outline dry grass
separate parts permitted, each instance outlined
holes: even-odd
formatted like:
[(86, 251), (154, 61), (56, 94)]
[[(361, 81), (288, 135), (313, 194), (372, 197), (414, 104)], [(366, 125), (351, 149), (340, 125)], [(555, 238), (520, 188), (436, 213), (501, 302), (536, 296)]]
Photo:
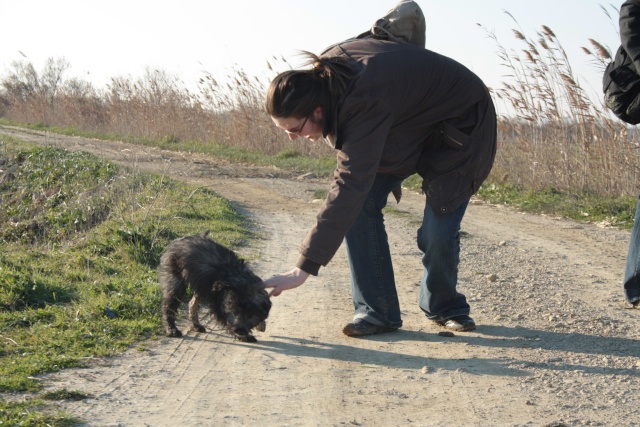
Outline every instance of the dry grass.
[(202, 143), (213, 142), (229, 146), (264, 152), (271, 155), (293, 150), (307, 156), (327, 155), (332, 152), (325, 146), (290, 141), (284, 133), (276, 129), (261, 105), (266, 83), (249, 76), (243, 70), (232, 70), (226, 85), (222, 88), (210, 74), (205, 73), (198, 83), (196, 92), (190, 91), (180, 79), (161, 70), (150, 69), (140, 78), (114, 77), (104, 90), (98, 90), (88, 82), (75, 79), (64, 80), (64, 73), (69, 67), (64, 59), (50, 60), (39, 74), (30, 62), (14, 62), (0, 82), (0, 116), (16, 122), (37, 123), (48, 126), (71, 127), (86, 131), (170, 142), (189, 141)]
[[(508, 116), (502, 116), (499, 121), (499, 145), (496, 163), (491, 178), (495, 182), (514, 184), (533, 190), (552, 188), (570, 192), (599, 194), (605, 196), (625, 196), (638, 194), (638, 165), (640, 161), (637, 136), (634, 128), (630, 128), (612, 116), (604, 105), (602, 98), (592, 100), (581, 86), (571, 67), (567, 54), (552, 29), (543, 25), (534, 38), (527, 37), (519, 27), (513, 30), (514, 37), (522, 43), (522, 51), (508, 53), (491, 31), (486, 33), (497, 43), (499, 60), (508, 70), (509, 77), (499, 88), (491, 89), (497, 104), (512, 113)], [(583, 52), (592, 57), (594, 65), (601, 73), (611, 57), (611, 51), (593, 39), (588, 39), (591, 48), (582, 48)]]
[[(88, 82), (63, 78), (69, 63), (61, 59), (49, 61), (39, 74), (29, 62), (14, 62), (0, 83), (0, 116), (13, 121), (74, 128), (108, 134), (172, 142), (216, 143), (238, 148), (259, 151), (271, 155), (293, 151), (312, 157), (331, 155), (333, 151), (325, 145), (290, 140), (274, 126), (261, 107), (267, 83), (238, 69), (229, 71), (228, 84), (220, 85), (209, 73), (204, 73), (195, 92), (189, 91), (179, 79), (161, 70), (149, 70), (140, 78), (114, 77), (104, 90), (97, 90)], [(491, 89), (498, 109), (507, 111), (499, 118), (499, 148), (495, 166), (490, 180), (534, 190), (549, 188), (578, 193), (590, 193), (611, 196), (629, 196), (637, 193), (640, 160), (636, 135), (621, 122), (611, 116), (600, 99), (592, 100), (582, 88), (570, 65), (567, 54), (552, 29), (543, 25), (532, 39), (519, 29), (515, 20), (514, 36), (522, 45), (522, 51), (508, 52), (490, 32), (498, 47), (498, 59), (509, 71), (501, 87)], [(610, 50), (593, 39), (587, 39), (591, 47), (582, 49), (601, 71), (610, 57)], [(274, 58), (267, 64), (274, 73), (290, 65), (283, 59)]]

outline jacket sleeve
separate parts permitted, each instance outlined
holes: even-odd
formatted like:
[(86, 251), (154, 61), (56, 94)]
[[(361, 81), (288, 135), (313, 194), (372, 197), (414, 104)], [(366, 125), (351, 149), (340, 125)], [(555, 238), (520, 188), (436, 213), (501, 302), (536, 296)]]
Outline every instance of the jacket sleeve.
[(627, 0), (622, 4), (620, 11), (620, 17), (619, 22), (621, 41), (623, 47), (633, 62), (636, 70), (640, 71), (640, 0)]
[[(347, 232), (358, 216), (375, 178), (392, 122), (392, 116), (385, 104), (375, 97), (369, 95), (361, 97), (361, 101), (352, 101), (344, 104), (340, 114), (341, 118), (338, 140), (341, 147), (337, 155), (337, 165), (331, 187), (326, 200), (318, 214), (315, 226), (309, 231), (300, 248), (302, 257), (298, 265), (304, 270), (303, 261), (310, 260), (325, 267), (338, 250)], [(313, 271), (306, 270), (313, 275)]]

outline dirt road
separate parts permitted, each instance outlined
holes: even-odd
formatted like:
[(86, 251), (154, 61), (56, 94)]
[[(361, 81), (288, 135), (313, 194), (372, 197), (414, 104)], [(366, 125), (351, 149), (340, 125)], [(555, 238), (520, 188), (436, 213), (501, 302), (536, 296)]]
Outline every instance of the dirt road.
[[(258, 344), (238, 343), (216, 330), (206, 334), (189, 333), (184, 339), (161, 339), (142, 352), (132, 350), (116, 358), (97, 361), (91, 368), (67, 371), (44, 377), (49, 389), (80, 390), (93, 396), (80, 402), (62, 402), (62, 407), (91, 426), (635, 426), (640, 425), (640, 311), (626, 308), (620, 282), (630, 233), (561, 219), (520, 213), (474, 201), (464, 218), (459, 290), (467, 295), (478, 330), (449, 337), (438, 336), (441, 329), (427, 320), (417, 306), (420, 254), (413, 241), (424, 202), (423, 196), (408, 191), (387, 220), (404, 323), (400, 332), (358, 339), (344, 336), (340, 328), (352, 318), (348, 269), (342, 249), (328, 267), (301, 287), (275, 298), (266, 332), (257, 334)], [(241, 254), (254, 259), (255, 271), (263, 277), (291, 269), (298, 257), (297, 247), (311, 225), (320, 202), (313, 200), (314, 190), (327, 188), (328, 182), (273, 169), (233, 165), (200, 155), (180, 154), (120, 143), (68, 137), (0, 127), (0, 131), (29, 141), (88, 151), (127, 165), (160, 172), (213, 189), (250, 217), (264, 237)]]

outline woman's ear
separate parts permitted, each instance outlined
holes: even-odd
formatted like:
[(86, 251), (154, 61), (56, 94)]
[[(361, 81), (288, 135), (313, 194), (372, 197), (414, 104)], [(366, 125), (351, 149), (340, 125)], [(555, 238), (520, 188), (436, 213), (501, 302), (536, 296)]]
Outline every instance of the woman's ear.
[(314, 120), (317, 122), (322, 120), (323, 118), (323, 111), (322, 106), (318, 106), (313, 112)]

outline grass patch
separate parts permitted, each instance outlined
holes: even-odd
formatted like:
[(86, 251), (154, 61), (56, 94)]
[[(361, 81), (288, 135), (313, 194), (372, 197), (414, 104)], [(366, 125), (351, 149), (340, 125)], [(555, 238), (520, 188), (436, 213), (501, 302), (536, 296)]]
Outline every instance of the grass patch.
[(399, 209), (395, 207), (390, 207), (388, 206), (383, 209), (383, 213), (386, 215), (394, 216), (398, 218), (402, 218), (408, 221), (412, 226), (416, 227), (420, 227), (422, 223), (422, 217), (416, 216), (406, 211)]
[[(0, 203), (4, 208), (0, 215), (0, 340), (0, 393), (28, 392), (30, 397), (42, 390), (36, 375), (84, 365), (91, 358), (115, 355), (133, 346), (145, 352), (145, 340), (161, 334), (160, 315), (161, 294), (158, 287), (156, 270), (162, 250), (174, 238), (209, 230), (218, 242), (235, 249), (254, 236), (245, 221), (228, 202), (209, 189), (191, 186), (170, 179), (165, 176), (145, 173), (113, 164), (87, 154), (70, 152), (52, 147), (35, 147), (3, 136), (0, 140)], [(42, 409), (49, 405), (37, 399), (27, 399), (21, 404), (1, 404), (0, 419), (3, 425), (66, 425), (65, 417), (43, 415)], [(59, 392), (58, 399), (72, 399), (71, 392)], [(55, 400), (55, 396), (46, 395), (42, 398)]]
[(336, 166), (335, 156), (313, 157), (303, 156), (299, 150), (286, 149), (273, 156), (268, 155), (258, 150), (249, 150), (213, 142), (183, 141), (172, 135), (159, 139), (154, 139), (130, 135), (121, 135), (81, 130), (74, 127), (64, 127), (48, 126), (41, 124), (31, 124), (19, 123), (0, 118), (0, 124), (15, 126), (36, 130), (45, 130), (64, 135), (85, 137), (124, 142), (176, 151), (182, 151), (206, 154), (233, 162), (252, 164), (262, 166), (275, 166), (282, 169), (304, 172), (310, 172), (322, 177), (331, 177)]
[(402, 182), (402, 186), (411, 190), (414, 191), (422, 192), (422, 179), (418, 174), (414, 174), (406, 179)]
[(80, 420), (68, 416), (58, 411), (52, 411), (47, 408), (47, 404), (43, 401), (38, 399), (33, 399), (26, 402), (6, 402), (0, 399), (0, 425), (7, 426), (42, 427), (56, 426), (57, 427), (70, 427), (78, 424)]
[(313, 198), (317, 200), (323, 200), (327, 198), (328, 194), (328, 189), (320, 189), (318, 190), (314, 190), (313, 194)]
[(580, 221), (597, 222), (603, 222), (619, 228), (628, 229), (632, 227), (638, 201), (637, 197), (623, 197), (617, 198), (601, 196), (587, 193), (575, 194), (558, 190), (554, 188), (548, 188), (540, 190), (531, 190), (511, 185), (503, 185), (492, 183), (485, 183), (477, 194), (480, 198), (494, 204), (504, 204), (527, 212), (554, 215)]
[(72, 400), (74, 401), (83, 400), (91, 396), (85, 393), (77, 391), (72, 391), (65, 389), (60, 389), (62, 390), (57, 390), (49, 392), (43, 394), (42, 398), (46, 400)]

